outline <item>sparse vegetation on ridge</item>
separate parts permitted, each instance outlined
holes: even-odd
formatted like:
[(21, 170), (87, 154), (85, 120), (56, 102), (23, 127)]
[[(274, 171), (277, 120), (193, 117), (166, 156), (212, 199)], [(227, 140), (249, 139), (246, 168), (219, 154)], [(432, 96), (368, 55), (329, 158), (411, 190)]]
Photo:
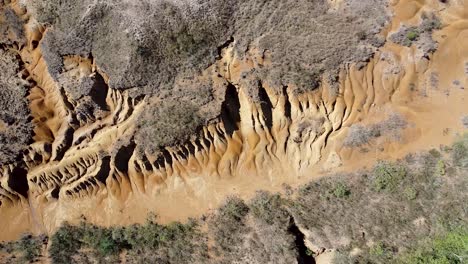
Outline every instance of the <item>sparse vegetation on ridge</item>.
[(409, 47), (415, 43), (419, 49), (423, 51), (424, 55), (426, 56), (437, 49), (437, 44), (432, 37), (432, 33), (436, 30), (440, 29), (442, 25), (438, 18), (433, 14), (426, 14), (422, 16), (422, 21), (420, 25), (416, 26), (409, 26), (403, 25), (398, 32), (395, 33), (390, 36), (390, 40), (393, 42), (403, 46)]
[(33, 134), (33, 127), (28, 106), (28, 102), (26, 98), (27, 90), (27, 85), (22, 79), (18, 77), (19, 67), (18, 61), (13, 52), (0, 49), (0, 82), (0, 165), (2, 165), (14, 162), (28, 146), (29, 142), (32, 138)]
[(142, 149), (154, 154), (158, 152), (162, 146), (171, 146), (178, 143), (184, 143), (189, 139), (191, 135), (195, 133), (197, 128), (204, 124), (201, 118), (197, 113), (197, 109), (192, 102), (188, 101), (180, 102), (168, 100), (153, 106), (143, 113), (142, 114), (139, 121), (139, 127), (135, 135), (135, 141)]
[(343, 62), (366, 61), (373, 52), (373, 48), (380, 46), (384, 41), (377, 35), (388, 19), (385, 3), (379, 0), (351, 1), (340, 9), (331, 11), (328, 2), (324, 0), (307, 1), (303, 0), (272, 1), (258, 0), (238, 1), (215, 0), (205, 1), (143, 1), (131, 6), (110, 1), (93, 2), (88, 0), (78, 4), (68, 1), (33, 1), (31, 9), (40, 22), (54, 26), (46, 35), (42, 43), (42, 49), (52, 74), (57, 75), (62, 67), (59, 56), (71, 54), (82, 55), (93, 54), (99, 67), (110, 76), (110, 87), (124, 89), (135, 87), (151, 86), (148, 92), (158, 93), (162, 89), (171, 88), (174, 80), (179, 74), (198, 71), (213, 62), (218, 55), (218, 48), (232, 41), (241, 56), (257, 41), (259, 50), (271, 51), (273, 66), (265, 69), (256, 69), (256, 73), (276, 83), (293, 83), (306, 90), (315, 88), (320, 74), (326, 71), (336, 71)]

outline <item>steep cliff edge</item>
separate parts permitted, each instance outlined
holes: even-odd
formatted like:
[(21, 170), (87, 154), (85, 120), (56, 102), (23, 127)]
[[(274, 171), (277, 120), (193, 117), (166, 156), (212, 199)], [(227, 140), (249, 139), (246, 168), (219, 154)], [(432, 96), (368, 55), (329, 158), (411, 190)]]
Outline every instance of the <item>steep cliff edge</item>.
[[(173, 2), (137, 4), (127, 1), (86, 1), (78, 5), (54, 1), (12, 1), (1, 6), (2, 88), (22, 85), (15, 102), (2, 94), (2, 152), (8, 145), (9, 156), (2, 154), (0, 177), (0, 214), (4, 222), (17, 224), (0, 226), (0, 239), (15, 239), (21, 232), (51, 233), (64, 221), (75, 223), (83, 219), (99, 225), (127, 224), (144, 221), (149, 212), (155, 212), (163, 222), (200, 215), (216, 207), (231, 193), (250, 198), (257, 189), (281, 190), (284, 184), (297, 185), (330, 172), (348, 171), (371, 165), (379, 159), (390, 159), (451, 142), (456, 134), (466, 129), (461, 119), (467, 115), (468, 57), (468, 32), (468, 3), (464, 1), (389, 1), (342, 1), (285, 1), (276, 4), (259, 1), (241, 1)], [(16, 131), (19, 145), (11, 148), (12, 131)], [(180, 25), (164, 16), (180, 19)], [(18, 120), (7, 120), (12, 114)]]

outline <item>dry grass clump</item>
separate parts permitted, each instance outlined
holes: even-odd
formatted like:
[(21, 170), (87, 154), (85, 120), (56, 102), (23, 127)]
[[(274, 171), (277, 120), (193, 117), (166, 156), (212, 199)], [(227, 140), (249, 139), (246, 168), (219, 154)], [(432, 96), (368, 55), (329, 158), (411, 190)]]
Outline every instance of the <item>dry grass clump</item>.
[(466, 116), (464, 116), (461, 120), (464, 127), (468, 129), (468, 115)]
[(258, 192), (256, 196), (247, 204), (238, 198), (233, 197), (229, 198), (212, 219), (208, 222), (209, 232), (213, 237), (216, 256), (220, 263), (294, 263), (309, 263), (300, 261), (306, 260), (310, 260), (310, 256), (306, 256), (306, 248), (304, 245), (303, 236), (298, 230), (288, 210), (288, 201), (278, 194), (273, 194), (266, 192)]
[(19, 44), (20, 45), (25, 44), (26, 40), (23, 27), (24, 23), (21, 18), (17, 15), (13, 9), (9, 7), (5, 7), (3, 3), (0, 3), (0, 21), (3, 21), (0, 24), (0, 44), (9, 45)]
[(384, 136), (389, 136), (393, 140), (399, 140), (401, 131), (406, 128), (408, 124), (404, 117), (397, 113), (393, 113), (386, 119), (378, 123), (365, 126), (358, 124), (353, 124), (350, 128), (347, 136), (343, 144), (348, 147), (360, 147), (370, 143), (373, 139), (378, 138)]

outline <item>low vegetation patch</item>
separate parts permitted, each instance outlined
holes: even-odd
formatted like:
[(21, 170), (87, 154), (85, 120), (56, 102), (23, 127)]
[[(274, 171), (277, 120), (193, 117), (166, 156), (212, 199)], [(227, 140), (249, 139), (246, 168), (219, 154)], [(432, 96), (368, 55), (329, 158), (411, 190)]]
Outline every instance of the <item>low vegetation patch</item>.
[(375, 190), (380, 191), (395, 191), (400, 184), (401, 184), (407, 173), (406, 171), (407, 169), (403, 166), (386, 162), (379, 162), (375, 167), (373, 173), (372, 186)]
[(44, 244), (47, 243), (47, 237), (42, 236), (36, 237), (29, 234), (25, 234), (17, 241), (4, 243), (0, 244), (0, 253), (6, 254), (6, 259), (13, 261), (15, 258), (17, 262), (22, 263), (31, 263), (37, 261), (40, 256), (41, 256)]
[(358, 124), (353, 124), (349, 129), (348, 135), (344, 141), (344, 146), (349, 147), (362, 147), (371, 143), (374, 139), (385, 136), (389, 137), (393, 140), (399, 140), (401, 136), (401, 131), (406, 128), (408, 124), (404, 117), (397, 113), (393, 113), (388, 116), (388, 118), (378, 123), (373, 124), (365, 126)]
[(462, 123), (464, 127), (468, 129), (468, 115), (464, 116), (462, 119)]
[(430, 53), (435, 51), (437, 47), (437, 43), (435, 41), (432, 37), (432, 33), (436, 30), (440, 29), (442, 25), (439, 19), (433, 14), (423, 14), (421, 24), (417, 26), (409, 26), (403, 25), (398, 32), (395, 33), (390, 36), (390, 40), (393, 42), (403, 46), (409, 47), (414, 44), (427, 55)]
[(404, 254), (397, 259), (395, 263), (402, 264), (425, 264), (429, 263), (442, 264), (444, 263), (457, 264), (467, 263), (468, 259), (468, 230), (466, 226), (463, 228), (459, 228), (437, 235), (433, 238), (420, 242), (417, 247)]
[(196, 131), (203, 123), (202, 118), (196, 113), (197, 109), (190, 101), (180, 102), (168, 100), (148, 107), (146, 111), (142, 113), (139, 119), (139, 127), (136, 132), (135, 137), (135, 142), (140, 146), (141, 150), (146, 150), (148, 153), (153, 154), (157, 153), (162, 147), (185, 143)]
[(202, 263), (205, 256), (203, 252), (206, 252), (206, 241), (203, 234), (199, 230), (197, 221), (193, 221), (183, 224), (177, 222), (167, 225), (160, 225), (154, 222), (154, 217), (150, 217), (146, 223), (142, 225), (133, 225), (126, 227), (104, 228), (85, 223), (78, 226), (64, 225), (52, 236), (50, 250), (50, 254), (53, 263), (77, 263), (86, 262), (113, 263), (117, 261), (120, 253), (125, 250), (127, 254), (127, 260), (131, 263)]
[(27, 90), (27, 83), (17, 76), (20, 70), (19, 66), (19, 62), (13, 52), (0, 49), (0, 75), (0, 162), (0, 166), (17, 161), (20, 156), (28, 146), (33, 134), (33, 127), (28, 106), (28, 102), (26, 98)]

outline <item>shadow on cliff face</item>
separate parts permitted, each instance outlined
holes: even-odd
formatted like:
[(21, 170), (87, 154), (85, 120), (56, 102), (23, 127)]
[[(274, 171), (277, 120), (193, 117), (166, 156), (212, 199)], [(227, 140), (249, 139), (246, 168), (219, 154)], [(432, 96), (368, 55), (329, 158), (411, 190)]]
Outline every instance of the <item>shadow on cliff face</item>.
[(297, 260), (298, 260), (298, 264), (315, 264), (315, 260), (313, 256), (309, 253), (312, 252), (306, 247), (305, 242), (304, 243), (305, 238), (304, 234), (300, 231), (297, 225), (292, 221), (293, 223), (288, 230), (290, 233), (294, 235), (296, 248), (299, 254)]
[(230, 136), (237, 130), (239, 129), (238, 125), (240, 121), (240, 104), (237, 89), (233, 84), (229, 83), (226, 89), (225, 101), (222, 103), (221, 114), (220, 118), (224, 125), (227, 134)]
[(8, 179), (8, 186), (13, 190), (24, 197), (28, 198), (28, 193), (29, 187), (27, 179), (27, 172), (28, 171), (23, 168), (19, 167), (15, 167), (11, 173), (9, 178)]

